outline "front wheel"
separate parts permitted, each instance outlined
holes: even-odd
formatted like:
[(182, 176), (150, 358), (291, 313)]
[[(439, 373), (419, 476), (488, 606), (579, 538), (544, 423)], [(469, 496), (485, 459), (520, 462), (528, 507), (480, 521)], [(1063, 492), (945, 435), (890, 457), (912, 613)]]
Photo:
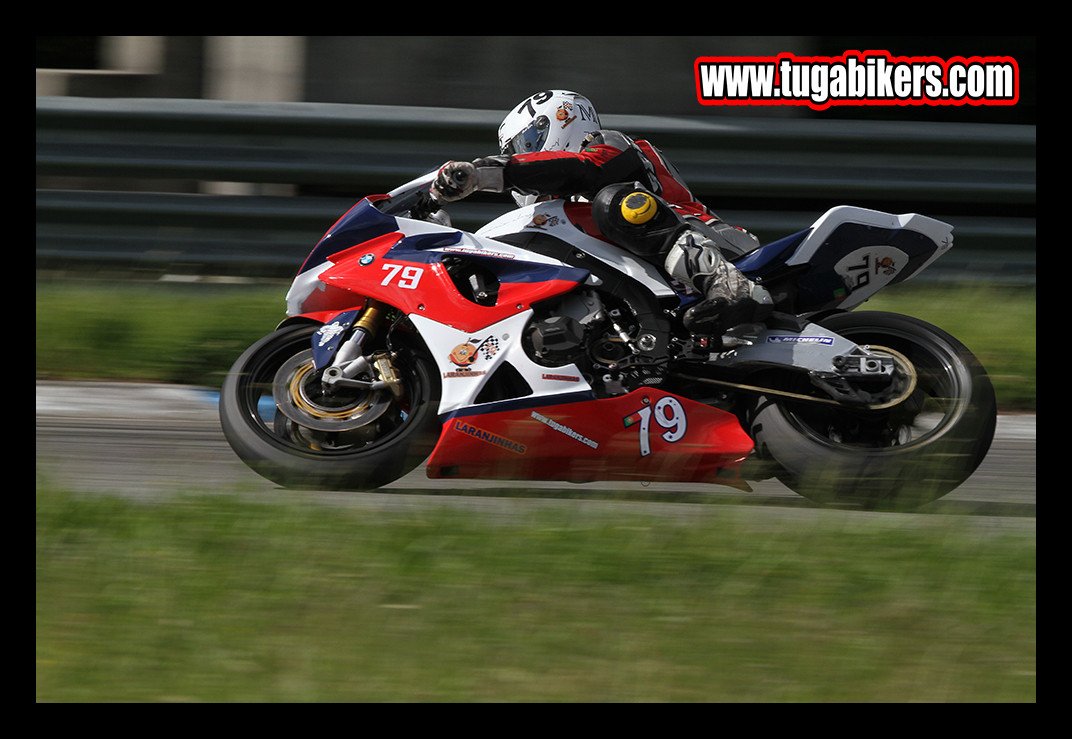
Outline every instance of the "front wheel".
[(441, 428), (437, 416), (439, 386), (432, 362), (419, 339), (411, 335), (380, 355), (379, 362), (390, 362), (394, 389), (341, 388), (328, 392), (312, 362), (311, 339), (318, 325), (299, 325), (282, 328), (255, 343), (236, 361), (221, 388), (220, 415), (224, 435), (239, 457), (257, 473), (286, 487), (349, 490), (366, 490), (380, 487), (409, 472), (431, 452)]
[(879, 312), (838, 313), (821, 324), (860, 345), (887, 347), (907, 359), (915, 376), (913, 391), (891, 407), (869, 410), (764, 397), (757, 404), (750, 427), (759, 455), (777, 462), (777, 477), (794, 491), (819, 503), (868, 508), (911, 508), (939, 498), (956, 488), (974, 472), (989, 450), (996, 424), (996, 403), (993, 387), (981, 364), (961, 342), (933, 325), (911, 317)]

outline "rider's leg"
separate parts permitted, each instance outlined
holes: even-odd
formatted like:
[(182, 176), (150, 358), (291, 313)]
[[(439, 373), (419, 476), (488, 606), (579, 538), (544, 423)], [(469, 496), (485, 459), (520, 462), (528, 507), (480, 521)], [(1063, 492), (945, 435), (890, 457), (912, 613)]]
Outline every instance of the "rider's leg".
[(771, 311), (771, 298), (766, 289), (749, 280), (725, 257), (714, 241), (698, 231), (689, 229), (679, 236), (666, 255), (665, 270), (674, 278), (692, 287), (703, 296), (702, 300), (688, 309), (683, 319), (684, 326), (692, 333), (718, 335), (737, 325), (763, 320)]

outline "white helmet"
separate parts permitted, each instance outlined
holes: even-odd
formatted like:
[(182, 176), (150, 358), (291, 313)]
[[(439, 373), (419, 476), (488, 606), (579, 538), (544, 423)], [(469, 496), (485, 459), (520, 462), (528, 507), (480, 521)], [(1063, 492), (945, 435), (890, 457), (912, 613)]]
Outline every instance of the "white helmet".
[(598, 116), (591, 102), (585, 97), (573, 92), (564, 90), (550, 90), (536, 93), (522, 102), (506, 116), (498, 130), (499, 149), (502, 154), (521, 154), (542, 151), (581, 151), (586, 136), (601, 129)]

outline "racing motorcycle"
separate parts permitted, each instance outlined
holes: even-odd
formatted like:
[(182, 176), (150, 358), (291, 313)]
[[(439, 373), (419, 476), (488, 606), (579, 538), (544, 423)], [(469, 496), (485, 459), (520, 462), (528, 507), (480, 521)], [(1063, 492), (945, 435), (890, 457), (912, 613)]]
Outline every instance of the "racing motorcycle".
[[(675, 281), (640, 249), (622, 245), (632, 228), (639, 238), (662, 239), (684, 226), (678, 214), (635, 182), (588, 202), (549, 199), (510, 211), (472, 233), (457, 229), (429, 192), (436, 170), (384, 195), (366, 197), (344, 214), (313, 248), (288, 289), (286, 319), (238, 358), (221, 387), (220, 422), (231, 447), (255, 472), (285, 487), (367, 491), (388, 484), (424, 463), (428, 478), (715, 483), (750, 490), (749, 481), (776, 478), (804, 497), (821, 504), (875, 508), (916, 506), (947, 494), (971, 475), (989, 450), (996, 422), (995, 393), (983, 367), (961, 342), (933, 325), (901, 314), (853, 310), (879, 291), (917, 274), (952, 246), (952, 226), (919, 214), (896, 215), (848, 206), (833, 207), (802, 232), (726, 257), (773, 296), (766, 320), (733, 328), (721, 336), (694, 336), (682, 327), (682, 314), (699, 296)], [(654, 206), (655, 218), (640, 226), (624, 217), (638, 195)]]

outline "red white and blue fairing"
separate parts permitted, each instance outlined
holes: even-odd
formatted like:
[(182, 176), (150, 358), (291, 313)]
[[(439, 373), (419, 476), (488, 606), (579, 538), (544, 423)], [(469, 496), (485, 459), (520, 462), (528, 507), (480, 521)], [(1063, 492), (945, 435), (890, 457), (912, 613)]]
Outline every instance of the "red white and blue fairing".
[[(495, 238), (507, 233), (543, 235), (620, 271), (664, 299), (679, 300), (678, 294), (654, 266), (579, 229), (587, 210), (558, 200), (512, 211), (474, 235), (430, 222), (394, 217), (378, 210), (374, 198), (363, 200), (333, 226), (310, 255), (287, 296), (288, 314), (322, 322), (323, 345), (315, 348), (322, 364), (330, 361), (332, 349), (369, 299), (396, 307), (412, 322), (438, 366), (442, 386), (438, 410), (443, 433), (427, 465), (429, 477), (449, 476), (576, 480), (591, 479), (732, 481), (732, 472), (748, 455), (754, 445), (733, 415), (648, 386), (614, 396), (593, 387), (590, 370), (569, 362), (554, 367), (535, 361), (524, 339), (537, 306), (600, 281), (593, 272)], [(459, 257), (493, 274), (498, 290), (494, 303), (481, 304), (463, 294), (445, 263)], [(486, 389), (500, 371), (519, 374), (529, 392), (513, 398)]]

